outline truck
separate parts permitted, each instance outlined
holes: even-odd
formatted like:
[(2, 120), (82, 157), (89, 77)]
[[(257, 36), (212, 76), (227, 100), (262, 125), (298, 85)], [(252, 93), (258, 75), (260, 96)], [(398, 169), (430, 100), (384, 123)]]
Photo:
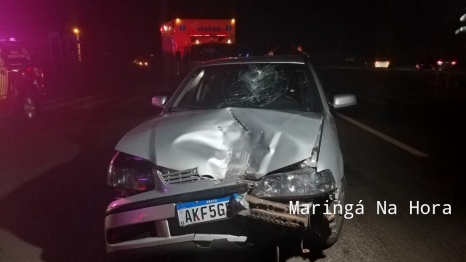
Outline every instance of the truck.
[(186, 75), (198, 64), (210, 60), (227, 57), (249, 56), (249, 51), (246, 47), (236, 44), (236, 32), (235, 19), (183, 19), (177, 18), (165, 23), (160, 27), (162, 43), (162, 53), (163, 69), (165, 82), (171, 89), (175, 88)]

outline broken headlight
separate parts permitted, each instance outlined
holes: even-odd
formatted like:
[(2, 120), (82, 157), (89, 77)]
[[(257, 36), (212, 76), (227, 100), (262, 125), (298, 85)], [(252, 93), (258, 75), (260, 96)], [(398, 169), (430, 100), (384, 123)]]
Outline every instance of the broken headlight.
[(133, 191), (145, 191), (154, 189), (154, 184), (153, 171), (154, 165), (150, 161), (140, 158), (119, 152), (115, 156), (110, 164), (107, 176), (107, 184), (112, 187), (122, 190)]
[(336, 189), (336, 185), (334, 177), (330, 170), (325, 170), (318, 172), (312, 168), (304, 168), (298, 170), (282, 173), (267, 175), (259, 181), (256, 187), (252, 190), (251, 194), (257, 197), (266, 198), (285, 198), (308, 197), (314, 197), (326, 194)]

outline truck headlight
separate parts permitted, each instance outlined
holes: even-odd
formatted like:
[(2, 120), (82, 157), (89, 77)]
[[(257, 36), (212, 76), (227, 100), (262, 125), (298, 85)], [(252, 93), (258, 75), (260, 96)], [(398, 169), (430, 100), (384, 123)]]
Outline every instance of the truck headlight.
[(336, 189), (334, 176), (330, 170), (325, 170), (318, 172), (312, 168), (305, 168), (283, 173), (281, 173), (268, 175), (262, 178), (258, 183), (256, 187), (252, 190), (251, 194), (257, 197), (266, 198), (285, 198), (308, 197), (314, 197), (324, 195)]
[(150, 161), (119, 152), (118, 152), (113, 159), (109, 167), (107, 177), (107, 184), (112, 187), (122, 190), (135, 191), (146, 191), (154, 188), (154, 180), (153, 175), (154, 165)]

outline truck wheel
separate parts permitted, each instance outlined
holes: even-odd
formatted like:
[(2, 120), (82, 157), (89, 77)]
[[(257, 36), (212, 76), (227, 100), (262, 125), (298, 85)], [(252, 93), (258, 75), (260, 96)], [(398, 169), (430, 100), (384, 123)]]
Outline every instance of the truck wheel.
[[(318, 208), (316, 208), (316, 213), (319, 215), (314, 215), (310, 220), (310, 229), (305, 234), (303, 241), (305, 242), (302, 244), (310, 249), (324, 250), (334, 245), (338, 240), (341, 234), (344, 222), (344, 209), (346, 201), (346, 179), (344, 178), (341, 183), (340, 191), (338, 200), (334, 200), (328, 204), (329, 210), (333, 213), (330, 215), (325, 215), (326, 211), (326, 207), (322, 205), (327, 202), (323, 198), (319, 212), (317, 212)], [(333, 214), (335, 204), (340, 204), (342, 208), (336, 208), (337, 214)]]
[(34, 96), (30, 94), (27, 94), (22, 97), (21, 102), (21, 109), (23, 113), (23, 117), (24, 115), (28, 120), (32, 120), (36, 119), (39, 112), (39, 105), (37, 101)]

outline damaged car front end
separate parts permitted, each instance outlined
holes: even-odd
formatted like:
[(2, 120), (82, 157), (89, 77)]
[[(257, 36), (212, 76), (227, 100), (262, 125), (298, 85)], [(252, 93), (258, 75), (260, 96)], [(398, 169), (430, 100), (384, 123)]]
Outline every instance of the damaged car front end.
[(241, 248), (269, 237), (279, 239), (283, 234), (296, 236), (303, 249), (312, 247), (327, 248), (335, 243), (342, 229), (343, 219), (341, 212), (332, 212), (332, 205), (344, 205), (345, 183), (342, 158), (332, 109), (356, 104), (353, 95), (337, 95), (330, 106), (315, 72), (306, 57), (292, 57), (266, 57), (216, 60), (199, 66), (192, 71), (168, 102), (166, 97), (154, 97), (153, 104), (164, 108), (159, 116), (140, 125), (126, 134), (116, 146), (117, 152), (108, 169), (107, 184), (117, 190), (119, 196), (106, 209), (105, 230), (107, 253), (115, 258), (133, 258), (139, 255), (157, 255), (175, 252)]

